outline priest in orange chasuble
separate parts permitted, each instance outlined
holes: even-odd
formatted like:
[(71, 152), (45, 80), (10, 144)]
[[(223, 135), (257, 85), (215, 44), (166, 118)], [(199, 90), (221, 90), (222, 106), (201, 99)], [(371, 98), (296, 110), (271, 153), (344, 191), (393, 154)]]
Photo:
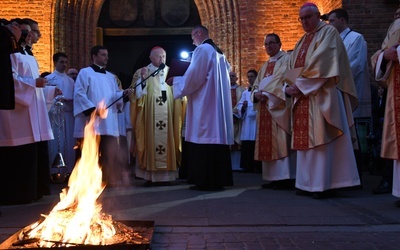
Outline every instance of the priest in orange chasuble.
[[(371, 61), (375, 71), (375, 79), (383, 86), (387, 89), (387, 95), (384, 118), (381, 150), (380, 154), (382, 158), (392, 159), (394, 160), (393, 169), (393, 185), (392, 194), (396, 197), (400, 197), (400, 121), (400, 108), (399, 104), (400, 94), (400, 67), (399, 63), (400, 47), (400, 18), (398, 18), (393, 21), (388, 30), (385, 38), (380, 49), (372, 56)], [(394, 203), (398, 207), (400, 207), (400, 199)], [(396, 12), (400, 12), (400, 7)]]
[(358, 103), (356, 91), (345, 47), (337, 30), (333, 27), (320, 20), (320, 14), (316, 5), (312, 3), (306, 3), (300, 8), (299, 19), (306, 33), (297, 43), (291, 55), (288, 71), (286, 77), (287, 86), (285, 92), (292, 97), (293, 104), (292, 109), (292, 149), (297, 150), (296, 185), (298, 195), (311, 195), (315, 198), (325, 198), (334, 194), (335, 189), (361, 185), (352, 145), (351, 129), (354, 125), (354, 119), (352, 114)]

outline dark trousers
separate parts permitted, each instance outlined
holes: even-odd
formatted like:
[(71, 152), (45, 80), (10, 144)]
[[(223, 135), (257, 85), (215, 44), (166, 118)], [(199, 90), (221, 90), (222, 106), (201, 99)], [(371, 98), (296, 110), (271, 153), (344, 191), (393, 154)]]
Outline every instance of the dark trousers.
[[(119, 143), (119, 138), (117, 137), (105, 135), (100, 135), (99, 154), (99, 164), (102, 170), (103, 181), (109, 185), (116, 185), (122, 181), (122, 176), (125, 169), (126, 171), (127, 164), (120, 164), (123, 162), (127, 162), (127, 156), (124, 150), (121, 150), (121, 146)], [(76, 154), (78, 160), (82, 159), (82, 144), (83, 140), (81, 137), (78, 141), (78, 148)]]
[(233, 186), (233, 180), (231, 163), (230, 150), (229, 145), (213, 144), (198, 144), (190, 142), (187, 142), (188, 160), (188, 183), (203, 187), (213, 188), (217, 188), (225, 186)]
[(255, 141), (244, 140), (242, 141), (241, 150), (240, 167), (246, 171), (249, 172), (261, 171), (261, 161), (257, 161), (254, 159), (255, 145)]
[(38, 195), (37, 188), (38, 184), (37, 180), (38, 170), (38, 165), (37, 161), (38, 155), (38, 143), (32, 143), (32, 144), (10, 147), (0, 147), (0, 157), (2, 164), (0, 179), (0, 204), (4, 205), (25, 204), (30, 203), (37, 199)]

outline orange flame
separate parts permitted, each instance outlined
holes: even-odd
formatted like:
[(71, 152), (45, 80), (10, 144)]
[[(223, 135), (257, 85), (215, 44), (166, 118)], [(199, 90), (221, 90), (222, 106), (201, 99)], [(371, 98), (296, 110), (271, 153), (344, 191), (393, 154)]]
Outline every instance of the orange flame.
[(101, 213), (102, 206), (97, 201), (105, 186), (102, 182), (102, 171), (98, 163), (99, 155), (98, 150), (98, 146), (100, 142), (100, 136), (95, 133), (99, 118), (105, 118), (108, 114), (103, 101), (91, 116), (90, 120), (85, 127), (81, 158), (77, 163), (72, 172), (68, 184), (68, 189), (63, 189), (60, 195), (60, 201), (52, 210), (48, 215), (41, 215), (46, 218), (41, 222), (35, 224), (31, 226), (32, 230), (28, 233), (30, 238), (40, 238), (40, 247), (51, 247), (56, 242), (61, 242), (72, 245), (79, 244), (104, 245), (106, 240), (110, 238), (116, 233), (112, 223), (111, 215)]

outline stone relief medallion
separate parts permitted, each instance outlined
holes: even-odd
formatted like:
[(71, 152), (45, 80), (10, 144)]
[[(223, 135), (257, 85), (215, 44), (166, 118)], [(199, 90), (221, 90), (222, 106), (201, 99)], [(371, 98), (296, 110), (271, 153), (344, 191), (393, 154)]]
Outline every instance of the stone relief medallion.
[(116, 25), (122, 27), (126, 27), (132, 25), (137, 18), (138, 11), (138, 7), (137, 0), (111, 0), (109, 3), (109, 12), (111, 21)]
[(190, 14), (190, 4), (189, 0), (170, 0), (166, 1), (160, 1), (161, 13), (161, 17), (168, 25), (173, 26), (179, 26), (185, 23), (187, 20)]

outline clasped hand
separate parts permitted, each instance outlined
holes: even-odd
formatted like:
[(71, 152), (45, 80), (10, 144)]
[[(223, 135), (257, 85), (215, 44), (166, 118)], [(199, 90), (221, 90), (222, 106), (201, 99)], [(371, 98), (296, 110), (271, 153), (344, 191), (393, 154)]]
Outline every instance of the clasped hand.
[(290, 86), (286, 87), (285, 92), (288, 95), (295, 98), (300, 97), (302, 93), (301, 92), (297, 86), (295, 85)]
[(255, 92), (254, 95), (255, 99), (262, 102), (265, 102), (267, 98), (264, 94), (261, 93), (263, 93), (262, 89), (261, 91)]
[(398, 43), (394, 45), (384, 51), (384, 57), (386, 60), (398, 62), (398, 59), (397, 48), (400, 44)]
[(123, 93), (124, 96), (128, 96), (134, 92), (134, 89), (132, 88), (128, 88), (124, 90)]

